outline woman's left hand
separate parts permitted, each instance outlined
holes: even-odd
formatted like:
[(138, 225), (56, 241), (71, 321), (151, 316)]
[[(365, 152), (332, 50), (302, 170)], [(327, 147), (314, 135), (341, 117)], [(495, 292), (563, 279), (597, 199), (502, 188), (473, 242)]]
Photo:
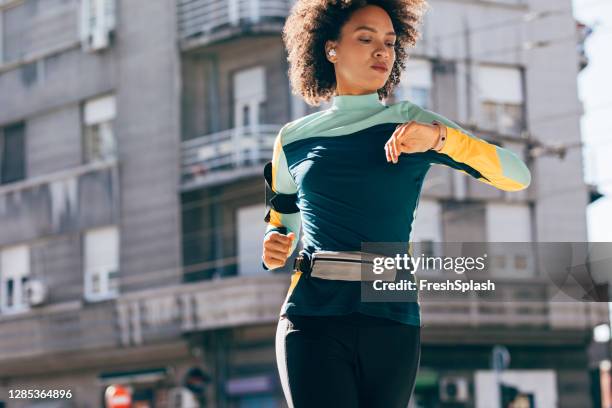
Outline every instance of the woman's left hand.
[(429, 124), (411, 121), (406, 123), (399, 125), (385, 145), (385, 149), (387, 161), (397, 163), (400, 153), (415, 153), (424, 152), (434, 147), (438, 140), (439, 133), (437, 126)]

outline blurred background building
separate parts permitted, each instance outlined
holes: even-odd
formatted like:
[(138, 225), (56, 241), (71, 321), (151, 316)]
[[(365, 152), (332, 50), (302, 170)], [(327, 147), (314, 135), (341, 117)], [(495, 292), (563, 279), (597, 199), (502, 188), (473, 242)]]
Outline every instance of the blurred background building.
[[(285, 407), (274, 356), (274, 336), (279, 309), (289, 285), (289, 267), (271, 272), (261, 269), (264, 204), (263, 164), (271, 158), (273, 142), (282, 124), (329, 106), (309, 107), (289, 90), (288, 67), (280, 34), (292, 0), (0, 0), (0, 407), (103, 407), (106, 388), (114, 383), (129, 388), (134, 407), (197, 407), (196, 394), (211, 407)], [(570, 0), (431, 0), (421, 39), (410, 60), (400, 87), (388, 103), (406, 99), (442, 114), (489, 141), (512, 150), (531, 166), (532, 186), (519, 193), (502, 192), (443, 166), (433, 166), (423, 189), (412, 238), (423, 252), (436, 254), (438, 241), (587, 241), (586, 208), (602, 194), (584, 182), (579, 121), (583, 109), (577, 93), (577, 73), (589, 63), (582, 49), (589, 28), (573, 19)], [(503, 253), (495, 255), (496, 269), (510, 280), (504, 302), (488, 303), (473, 297), (452, 303), (427, 299), (423, 300), (423, 351), (413, 407), (496, 408), (501, 396), (521, 407), (598, 408), (609, 383), (609, 334), (593, 344), (593, 329), (605, 330), (609, 320), (606, 303), (527, 302), (537, 294), (552, 289), (528, 253)], [(18, 390), (72, 390), (71, 399), (13, 399)], [(497, 387), (494, 361), (504, 370), (499, 374), (505, 388)]]

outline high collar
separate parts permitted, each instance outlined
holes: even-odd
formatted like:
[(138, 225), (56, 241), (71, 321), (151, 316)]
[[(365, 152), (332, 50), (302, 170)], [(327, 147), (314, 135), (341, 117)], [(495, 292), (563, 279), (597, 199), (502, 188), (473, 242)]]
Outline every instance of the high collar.
[(378, 92), (360, 95), (334, 95), (332, 98), (332, 108), (335, 110), (347, 110), (380, 108), (385, 106), (379, 99)]

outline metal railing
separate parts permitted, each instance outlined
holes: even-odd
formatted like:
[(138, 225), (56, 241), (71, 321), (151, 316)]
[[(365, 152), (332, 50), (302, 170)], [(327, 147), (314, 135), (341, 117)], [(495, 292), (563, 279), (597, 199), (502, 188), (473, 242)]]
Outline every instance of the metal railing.
[[(169, 285), (120, 294), (115, 301), (100, 304), (96, 307), (84, 307), (80, 300), (64, 303), (49, 304), (17, 316), (0, 316), (0, 361), (17, 358), (30, 359), (34, 356), (53, 355), (59, 351), (79, 351), (95, 347), (130, 346), (154, 343), (159, 340), (177, 338), (185, 333), (220, 328), (275, 322), (289, 286), (291, 277), (287, 274), (266, 274), (230, 277), (183, 284)], [(504, 302), (487, 301), (472, 293), (459, 296), (454, 300), (442, 299), (437, 295), (422, 297), (422, 320), (431, 328), (455, 328), (476, 329), (483, 328), (520, 333), (517, 328), (538, 328), (557, 336), (556, 331), (589, 331), (597, 325), (609, 322), (608, 303), (562, 302), (547, 300), (533, 301), (524, 293), (527, 287), (533, 292), (549, 292), (551, 284), (537, 279), (528, 279), (505, 286)]]
[(501, 286), (494, 297), (479, 296), (476, 292), (453, 295), (446, 293), (424, 292), (420, 293), (423, 318), (430, 326), (481, 327), (538, 327), (551, 330), (560, 329), (587, 330), (600, 324), (609, 322), (608, 304), (604, 302), (583, 302), (576, 300), (552, 300), (559, 289), (549, 281), (541, 278), (511, 279), (496, 278), (495, 282)]
[(220, 29), (239, 26), (243, 24), (255, 24), (272, 19), (283, 20), (288, 14), (294, 0), (179, 0), (177, 8), (179, 36), (182, 40), (198, 36), (206, 36)]
[(218, 172), (243, 168), (259, 166), (263, 161), (271, 160), (272, 156), (274, 141), (282, 125), (268, 124), (260, 124), (251, 126), (234, 128), (215, 133), (208, 134), (182, 143), (182, 183), (189, 183), (201, 181)]

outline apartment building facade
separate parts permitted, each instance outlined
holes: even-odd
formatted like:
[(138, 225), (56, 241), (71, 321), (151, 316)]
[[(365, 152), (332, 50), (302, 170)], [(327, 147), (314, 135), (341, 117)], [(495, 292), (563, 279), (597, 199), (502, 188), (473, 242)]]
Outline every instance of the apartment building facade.
[[(0, 398), (7, 407), (41, 407), (48, 401), (10, 398), (11, 389), (72, 389), (72, 398), (54, 401), (58, 407), (104, 407), (104, 392), (110, 384), (123, 384), (143, 407), (188, 406), (194, 398), (183, 387), (188, 370), (198, 366), (210, 376), (204, 398), (214, 407), (286, 407), (277, 378), (273, 342), (278, 312), (289, 285), (289, 268), (264, 272), (260, 261), (265, 212), (262, 165), (271, 158), (274, 138), (283, 124), (328, 106), (310, 107), (290, 92), (287, 61), (280, 34), (292, 0), (192, 0), (158, 1), (130, 0), (2, 0), (0, 8)], [(530, 165), (533, 185), (517, 194), (500, 191), (443, 166), (432, 167), (424, 186), (411, 240), (433, 254), (443, 241), (587, 241), (586, 212), (590, 194), (583, 180), (581, 150), (569, 148), (563, 158), (541, 153), (550, 142), (572, 145), (580, 140), (576, 78), (580, 64), (570, 0), (431, 0), (422, 38), (411, 57), (400, 87), (387, 103), (407, 99), (450, 118), (485, 139), (511, 149)], [(587, 350), (594, 326), (608, 322), (607, 304), (546, 302), (528, 305), (520, 301), (550, 286), (528, 254), (500, 253), (497, 267), (513, 279), (503, 302), (492, 308), (475, 299), (453, 303), (424, 299), (423, 351), (414, 407), (489, 407), (493, 404), (491, 354), (496, 345), (504, 345), (512, 357), (503, 379), (536, 399), (541, 406), (593, 407)]]

